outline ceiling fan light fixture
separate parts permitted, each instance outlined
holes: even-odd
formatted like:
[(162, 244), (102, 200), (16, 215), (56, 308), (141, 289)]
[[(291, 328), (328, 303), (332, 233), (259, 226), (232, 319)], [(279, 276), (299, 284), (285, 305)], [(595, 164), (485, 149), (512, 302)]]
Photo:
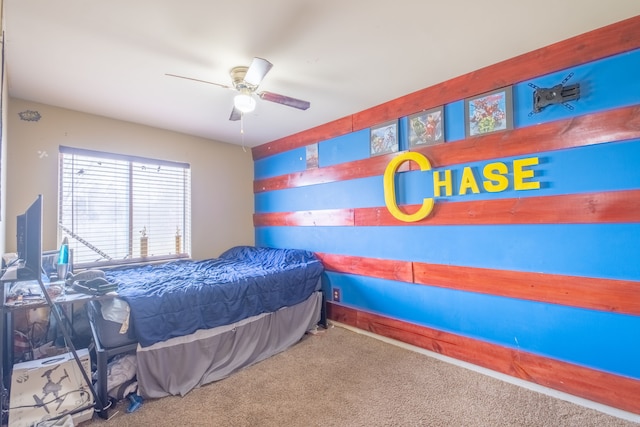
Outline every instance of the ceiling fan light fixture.
[(249, 67), (245, 66), (237, 66), (232, 68), (229, 72), (233, 86), (201, 80), (194, 78), (166, 73), (169, 76), (182, 78), (210, 84), (222, 87), (222, 88), (235, 90), (237, 93), (234, 98), (234, 106), (229, 117), (229, 121), (235, 121), (242, 120), (243, 114), (252, 112), (256, 109), (257, 97), (263, 100), (302, 110), (307, 110), (310, 106), (310, 102), (271, 92), (261, 91), (257, 91), (260, 84), (273, 65), (264, 58), (254, 57)]
[(234, 98), (234, 104), (235, 108), (243, 113), (248, 113), (254, 111), (256, 104), (256, 100), (252, 97), (250, 93), (238, 93)]

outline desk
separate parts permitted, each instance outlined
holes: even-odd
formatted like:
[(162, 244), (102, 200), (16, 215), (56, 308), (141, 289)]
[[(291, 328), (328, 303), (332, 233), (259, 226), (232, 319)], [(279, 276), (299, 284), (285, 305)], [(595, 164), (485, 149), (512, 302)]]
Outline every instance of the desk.
[[(108, 294), (97, 296), (81, 293), (70, 293), (68, 292), (51, 299), (55, 306), (49, 307), (44, 297), (39, 299), (31, 298), (27, 300), (7, 302), (3, 307), (4, 315), (4, 327), (2, 331), (2, 339), (0, 339), (0, 349), (3, 349), (2, 355), (4, 372), (10, 372), (14, 362), (13, 317), (13, 312), (42, 308), (48, 308), (55, 310), (61, 307), (65, 312), (64, 319), (73, 319), (73, 304), (80, 303), (85, 303), (92, 300), (99, 300), (111, 298), (116, 294)], [(72, 323), (66, 323), (73, 337), (75, 333)], [(5, 377), (5, 386), (8, 387), (9, 382)], [(61, 328), (65, 325), (57, 325)]]
[(46, 287), (40, 278), (37, 282), (43, 296), (43, 299), (30, 299), (17, 302), (6, 302), (5, 292), (8, 284), (14, 281), (0, 280), (0, 300), (1, 304), (0, 323), (0, 354), (3, 360), (0, 364), (0, 380), (1, 414), (0, 421), (4, 425), (8, 411), (10, 380), (10, 375), (5, 376), (5, 373), (10, 373), (13, 366), (13, 339), (7, 340), (8, 336), (7, 331), (13, 337), (12, 313), (19, 310), (31, 309), (43, 307), (49, 307), (52, 314), (59, 324), (68, 346), (75, 359), (94, 398), (96, 411), (103, 411), (104, 406), (96, 393), (90, 378), (85, 372), (78, 357), (67, 326), (71, 326), (67, 314), (63, 313), (67, 323), (65, 324), (58, 308), (73, 304), (97, 299), (112, 298), (113, 295), (105, 295), (97, 296), (79, 293), (69, 293), (61, 294), (53, 298), (45, 292)]

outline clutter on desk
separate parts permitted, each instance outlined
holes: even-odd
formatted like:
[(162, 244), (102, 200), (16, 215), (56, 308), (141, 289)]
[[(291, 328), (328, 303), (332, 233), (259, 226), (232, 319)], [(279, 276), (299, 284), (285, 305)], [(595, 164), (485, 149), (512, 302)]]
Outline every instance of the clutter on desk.
[(60, 283), (58, 284), (51, 284), (45, 287), (47, 293), (52, 300), (56, 299), (60, 296), (64, 294), (64, 283)]
[(23, 281), (21, 282), (16, 282), (10, 287), (6, 296), (5, 303), (6, 306), (16, 306), (28, 304), (42, 303), (46, 302), (38, 281)]
[(118, 284), (107, 280), (105, 273), (101, 270), (86, 270), (75, 274), (67, 274), (66, 284), (71, 287), (75, 291), (91, 295), (104, 295), (110, 292), (116, 292)]
[(117, 289), (117, 284), (108, 282), (98, 279), (92, 281), (81, 283), (83, 282), (75, 282), (72, 286), (75, 291), (91, 295), (104, 295), (110, 292), (115, 292)]

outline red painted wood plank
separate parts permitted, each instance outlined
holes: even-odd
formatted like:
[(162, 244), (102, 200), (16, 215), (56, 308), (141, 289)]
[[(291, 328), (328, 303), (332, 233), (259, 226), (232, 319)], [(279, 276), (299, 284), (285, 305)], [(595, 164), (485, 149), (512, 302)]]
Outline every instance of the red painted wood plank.
[(461, 360), (518, 378), (628, 411), (640, 414), (640, 402), (637, 398), (640, 394), (640, 380), (634, 379), (592, 369), (466, 337), (390, 318), (330, 302), (327, 310), (329, 319), (438, 353)]
[(414, 262), (414, 283), (459, 290), (550, 303), (596, 310), (636, 315), (640, 315), (640, 281), (619, 280), (514, 271), (422, 263)]
[(390, 101), (353, 115), (353, 131), (357, 131), (387, 120), (405, 116), (418, 111), (456, 101), (488, 91), (534, 78), (541, 75), (586, 63), (640, 47), (640, 16), (636, 16), (524, 54), (486, 67)]
[(255, 227), (264, 226), (354, 226), (354, 209), (329, 209), (327, 210), (315, 210), (292, 212), (264, 213), (254, 214), (253, 218)]
[(292, 135), (252, 148), (252, 156), (254, 161), (279, 153), (311, 144), (317, 142), (352, 132), (352, 119), (350, 115), (311, 129)]
[[(448, 144), (435, 145), (414, 150), (428, 157), (433, 167), (437, 167), (514, 156), (592, 145), (602, 143), (640, 138), (640, 106), (630, 106), (557, 121), (474, 137)], [(413, 168), (417, 169), (416, 165), (411, 162)]]
[[(596, 144), (640, 138), (640, 106), (631, 106), (563, 120), (470, 138), (465, 140), (425, 147), (415, 150), (428, 157), (433, 167), (440, 167), (491, 159), (530, 154)], [(400, 153), (369, 158), (322, 168), (316, 168), (301, 172), (254, 181), (254, 193), (367, 177), (382, 175), (389, 161)], [(408, 170), (417, 166), (412, 162), (404, 162), (399, 171)]]
[[(640, 222), (640, 190), (626, 190), (597, 193), (586, 193), (537, 197), (479, 200), (456, 202), (437, 201), (432, 212), (426, 219), (412, 223), (406, 223), (398, 220), (390, 214), (386, 207), (315, 210), (295, 212), (254, 213), (254, 226), (312, 226), (316, 225), (331, 226), (415, 226), (438, 225), (480, 225), (503, 224), (572, 224)], [(419, 205), (405, 205), (400, 208), (407, 213), (418, 211)]]
[(343, 306), (333, 302), (328, 301), (326, 305), (327, 314), (327, 318), (336, 321), (343, 323), (347, 325), (355, 326), (357, 323), (357, 311), (353, 309), (347, 309)]
[[(386, 207), (360, 208), (355, 210), (355, 226), (389, 226), (462, 225), (517, 224), (556, 224), (640, 222), (640, 190), (628, 190), (596, 193), (587, 193), (551, 196), (499, 199), (459, 202), (436, 202), (433, 210), (427, 218), (413, 223), (407, 223), (400, 221), (391, 215)], [(408, 214), (418, 211), (418, 204), (399, 207)]]
[(353, 274), (392, 280), (408, 282), (413, 282), (413, 276), (412, 263), (408, 261), (391, 260), (332, 254), (326, 253), (316, 253), (327, 270), (348, 274)]
[[(393, 158), (399, 155), (399, 153), (392, 153), (366, 159), (345, 163), (335, 165), (327, 167), (310, 169), (305, 171), (254, 181), (254, 193), (311, 185), (347, 180), (379, 175), (383, 175), (387, 165)], [(410, 167), (407, 161), (397, 170), (402, 171), (408, 171)]]

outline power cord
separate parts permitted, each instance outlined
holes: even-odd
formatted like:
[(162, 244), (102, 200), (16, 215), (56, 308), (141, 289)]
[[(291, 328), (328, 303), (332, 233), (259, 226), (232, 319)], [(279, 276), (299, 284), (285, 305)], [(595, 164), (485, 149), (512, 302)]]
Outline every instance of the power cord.
[(86, 399), (83, 399), (81, 403), (77, 405), (75, 409), (80, 408), (84, 405), (90, 404), (90, 395), (83, 387), (78, 389), (69, 391), (63, 394), (46, 401), (43, 400), (41, 403), (37, 403), (32, 405), (25, 405), (13, 406), (9, 408), (10, 412), (12, 410), (30, 408), (40, 408), (59, 401), (61, 399), (65, 399), (69, 395), (75, 393), (79, 393), (80, 397), (86, 397)]

